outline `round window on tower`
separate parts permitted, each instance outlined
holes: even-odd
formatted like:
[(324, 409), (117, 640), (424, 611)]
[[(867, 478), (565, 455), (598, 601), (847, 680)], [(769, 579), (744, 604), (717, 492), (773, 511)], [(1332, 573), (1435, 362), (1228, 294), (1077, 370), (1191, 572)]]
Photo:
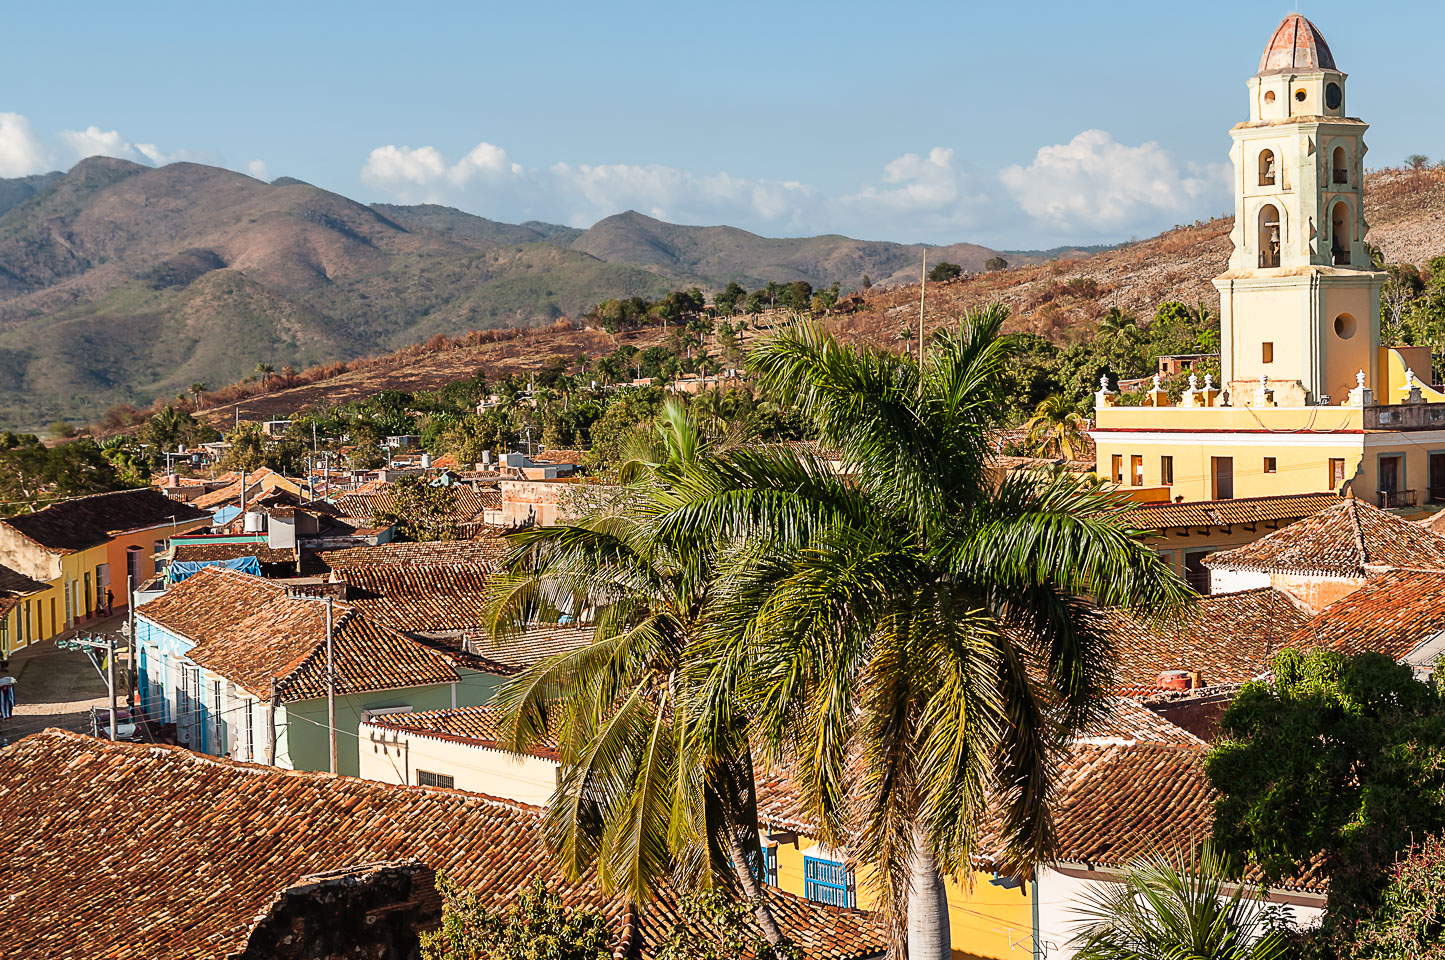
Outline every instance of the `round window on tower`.
[(1342, 103), (1343, 96), (1341, 87), (1336, 83), (1332, 82), (1327, 85), (1325, 93), (1325, 99), (1327, 107), (1332, 110), (1339, 109)]
[(1273, 104), (1276, 99), (1276, 95), (1274, 91), (1266, 91), (1263, 99), (1266, 104)]
[(1352, 338), (1356, 331), (1356, 320), (1350, 313), (1342, 313), (1335, 318), (1334, 323), (1334, 329), (1338, 338), (1342, 340), (1348, 340)]
[(1296, 90), (1295, 97), (1296, 101), (1303, 102), (1307, 99), (1307, 92), (1303, 89)]

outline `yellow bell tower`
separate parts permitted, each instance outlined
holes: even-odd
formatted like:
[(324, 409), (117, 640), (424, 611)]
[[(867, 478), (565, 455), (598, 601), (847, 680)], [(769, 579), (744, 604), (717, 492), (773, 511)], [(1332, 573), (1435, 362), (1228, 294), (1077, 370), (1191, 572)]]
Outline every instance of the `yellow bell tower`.
[(1379, 358), (1379, 290), (1387, 275), (1373, 270), (1363, 241), (1367, 229), (1362, 206), (1366, 122), (1346, 115), (1346, 81), (1320, 31), (1305, 17), (1293, 13), (1282, 21), (1267, 43), (1257, 74), (1249, 80), (1250, 118), (1231, 129), (1235, 203), (1234, 250), (1227, 272), (1213, 280), (1221, 295), (1222, 374), (1233, 406), (1252, 406), (1257, 397), (1279, 407), (1345, 403), (1360, 370), (1372, 389), (1387, 379)]

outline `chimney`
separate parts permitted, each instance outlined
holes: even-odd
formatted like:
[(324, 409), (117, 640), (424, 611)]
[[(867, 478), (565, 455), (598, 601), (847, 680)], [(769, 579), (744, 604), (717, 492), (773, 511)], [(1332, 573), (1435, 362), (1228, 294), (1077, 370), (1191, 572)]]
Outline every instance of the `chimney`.
[(1158, 676), (1158, 685), (1161, 689), (1169, 691), (1186, 691), (1193, 688), (1193, 679), (1198, 675), (1184, 670), (1164, 670)]

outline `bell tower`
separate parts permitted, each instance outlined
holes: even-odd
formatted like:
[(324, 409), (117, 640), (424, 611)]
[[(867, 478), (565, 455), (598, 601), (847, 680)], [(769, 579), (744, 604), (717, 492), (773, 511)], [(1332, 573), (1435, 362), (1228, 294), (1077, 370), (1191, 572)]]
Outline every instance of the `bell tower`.
[(1257, 74), (1248, 80), (1249, 119), (1231, 129), (1235, 203), (1234, 248), (1227, 272), (1214, 280), (1221, 295), (1222, 372), (1234, 405), (1302, 406), (1343, 403), (1362, 369), (1370, 386), (1380, 382), (1378, 293), (1385, 275), (1374, 271), (1363, 243), (1367, 227), (1363, 214), (1364, 122), (1346, 114), (1346, 81), (1320, 31), (1305, 17), (1293, 13), (1281, 22), (1266, 45)]

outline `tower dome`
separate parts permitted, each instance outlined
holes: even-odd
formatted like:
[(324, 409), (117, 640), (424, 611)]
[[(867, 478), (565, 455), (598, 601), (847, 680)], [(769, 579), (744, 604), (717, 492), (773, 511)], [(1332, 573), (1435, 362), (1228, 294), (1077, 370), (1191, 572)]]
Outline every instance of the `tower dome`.
[(1285, 17), (1273, 33), (1263, 53), (1258, 71), (1260, 75), (1284, 71), (1297, 72), (1316, 70), (1337, 70), (1334, 59), (1327, 43), (1317, 27), (1305, 17), (1296, 13)]

